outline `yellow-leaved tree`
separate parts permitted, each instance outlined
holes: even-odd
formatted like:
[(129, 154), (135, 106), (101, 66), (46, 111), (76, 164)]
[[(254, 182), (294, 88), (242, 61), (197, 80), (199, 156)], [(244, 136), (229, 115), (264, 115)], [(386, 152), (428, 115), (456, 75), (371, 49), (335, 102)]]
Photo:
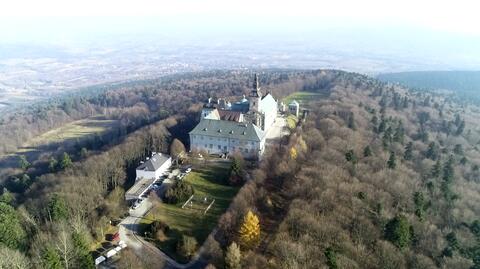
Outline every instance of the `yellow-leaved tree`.
[(259, 218), (250, 209), (244, 217), (243, 222), (240, 228), (239, 235), (239, 242), (240, 246), (244, 249), (251, 249), (257, 246), (260, 240), (260, 229)]
[(298, 154), (296, 148), (294, 147), (293, 146), (290, 150), (290, 155), (291, 159), (295, 160), (296, 159)]

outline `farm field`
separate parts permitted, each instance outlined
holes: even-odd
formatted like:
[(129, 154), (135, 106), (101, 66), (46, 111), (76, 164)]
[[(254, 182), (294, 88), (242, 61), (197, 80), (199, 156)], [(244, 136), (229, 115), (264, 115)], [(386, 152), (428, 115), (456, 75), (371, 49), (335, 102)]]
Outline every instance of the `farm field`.
[[(159, 248), (173, 258), (180, 262), (189, 262), (176, 254), (177, 241), (181, 239), (183, 234), (195, 237), (199, 246), (201, 245), (217, 224), (218, 218), (225, 212), (238, 190), (238, 188), (229, 186), (226, 183), (230, 170), (230, 163), (212, 163), (203, 167), (199, 167), (186, 176), (184, 180), (191, 184), (194, 188), (196, 201), (195, 200), (191, 209), (189, 205), (182, 209), (183, 202), (178, 204), (169, 204), (163, 203), (156, 209), (151, 211), (141, 222), (145, 226), (158, 219), (170, 226), (170, 230), (166, 235), (165, 241), (155, 241)], [(215, 198), (215, 202), (204, 216), (203, 211), (209, 204), (203, 205), (201, 200), (206, 196), (209, 202)]]

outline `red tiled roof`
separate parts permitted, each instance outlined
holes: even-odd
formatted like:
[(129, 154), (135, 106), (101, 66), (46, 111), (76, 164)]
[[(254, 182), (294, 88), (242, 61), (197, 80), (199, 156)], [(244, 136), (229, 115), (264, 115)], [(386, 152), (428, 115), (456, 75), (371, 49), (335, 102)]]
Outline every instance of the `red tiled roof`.
[(241, 113), (240, 111), (222, 110), (218, 110), (219, 115), (221, 120), (234, 121), (238, 122), (240, 119)]

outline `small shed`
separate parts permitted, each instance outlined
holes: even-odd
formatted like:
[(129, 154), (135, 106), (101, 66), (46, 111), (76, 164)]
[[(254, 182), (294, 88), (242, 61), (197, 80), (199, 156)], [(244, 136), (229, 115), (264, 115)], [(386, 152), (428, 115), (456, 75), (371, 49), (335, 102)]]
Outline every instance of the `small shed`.
[(289, 103), (288, 108), (289, 113), (297, 117), (299, 116), (300, 106), (300, 104), (295, 100), (293, 100), (293, 101)]

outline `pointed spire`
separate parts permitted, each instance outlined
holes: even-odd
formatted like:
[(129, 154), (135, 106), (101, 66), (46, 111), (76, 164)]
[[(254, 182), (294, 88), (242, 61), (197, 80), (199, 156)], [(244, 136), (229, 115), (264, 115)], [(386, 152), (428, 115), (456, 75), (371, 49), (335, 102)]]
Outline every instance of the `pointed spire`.
[(261, 93), (259, 85), (258, 76), (256, 72), (255, 74), (253, 86), (253, 88), (250, 94), (250, 97), (261, 97)]

